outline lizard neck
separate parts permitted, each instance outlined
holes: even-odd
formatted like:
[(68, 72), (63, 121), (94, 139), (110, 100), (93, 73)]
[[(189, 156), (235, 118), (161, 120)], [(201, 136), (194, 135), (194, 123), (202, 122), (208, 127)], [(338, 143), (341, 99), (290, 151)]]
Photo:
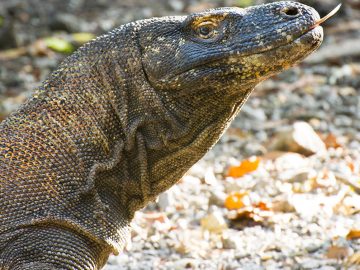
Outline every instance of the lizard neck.
[[(124, 32), (116, 32), (119, 36), (116, 40), (127, 40), (126, 46), (120, 43), (110, 44), (106, 40), (108, 51), (94, 65), (91, 72), (96, 74), (95, 78), (101, 78), (98, 83), (109, 109), (107, 111), (108, 115), (115, 118), (118, 125), (116, 135), (106, 136), (112, 147), (120, 142), (122, 149), (120, 154), (123, 159), (112, 166), (103, 174), (102, 181), (107, 181), (107, 193), (112, 193), (117, 196), (115, 191), (121, 189), (132, 193), (120, 199), (121, 204), (127, 208), (130, 219), (135, 211), (141, 208), (160, 193), (167, 189), (177, 182), (193, 163), (199, 160), (218, 140), (240, 108), (251, 91), (252, 86), (243, 86), (243, 90), (233, 94), (241, 96), (225, 96), (221, 93), (214, 94), (214, 90), (209, 87), (205, 89), (200, 85), (179, 94), (152, 86), (143, 67), (141, 50), (138, 44), (137, 25), (133, 24)], [(207, 106), (194, 109), (193, 104), (202, 103), (198, 100), (207, 100)], [(131, 60), (122, 58), (123, 54), (132, 56)], [(107, 130), (105, 123), (102, 129)]]

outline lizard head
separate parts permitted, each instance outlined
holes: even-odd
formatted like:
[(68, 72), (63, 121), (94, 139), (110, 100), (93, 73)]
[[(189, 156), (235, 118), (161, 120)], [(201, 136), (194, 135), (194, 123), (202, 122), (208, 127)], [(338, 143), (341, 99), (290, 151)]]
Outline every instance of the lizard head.
[(289, 2), (278, 2), (269, 4), (242, 9), (238, 8), (220, 8), (190, 15), (186, 17), (169, 17), (167, 23), (157, 29), (156, 35), (152, 35), (151, 27), (155, 27), (162, 22), (154, 20), (152, 25), (141, 29), (141, 44), (143, 55), (143, 65), (150, 82), (155, 88), (167, 90), (176, 90), (180, 91), (185, 89), (219, 91), (224, 95), (231, 96), (239, 94), (243, 96), (241, 92), (248, 91), (261, 81), (272, 75), (276, 74), (300, 61), (321, 45), (323, 36), (322, 27), (313, 27), (319, 19), (318, 13), (312, 8), (299, 3)]
[(320, 19), (318, 13), (312, 8), (296, 2), (279, 2), (244, 9), (236, 8), (224, 8), (214, 9), (186, 16), (166, 17), (141, 21), (133, 26), (136, 31), (137, 43), (141, 57), (141, 69), (147, 84), (140, 80), (142, 87), (148, 86), (153, 90), (142, 91), (145, 102), (136, 108), (147, 107), (147, 116), (150, 111), (155, 111), (146, 126), (142, 128), (151, 162), (149, 166), (153, 189), (158, 193), (168, 188), (186, 172), (188, 168), (204, 155), (220, 137), (247, 98), (256, 84), (270, 76), (280, 72), (303, 59), (321, 45), (323, 34), (322, 28), (318, 25)]

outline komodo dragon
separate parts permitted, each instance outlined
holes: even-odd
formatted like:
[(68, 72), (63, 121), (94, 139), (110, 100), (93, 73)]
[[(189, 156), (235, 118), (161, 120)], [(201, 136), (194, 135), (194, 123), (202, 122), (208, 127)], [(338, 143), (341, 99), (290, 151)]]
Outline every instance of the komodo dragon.
[(123, 248), (129, 235), (129, 224), (135, 212), (176, 183), (188, 169), (214, 145), (236, 115), (256, 84), (302, 60), (321, 45), (323, 34), (318, 13), (312, 8), (293, 2), (279, 2), (244, 9), (236, 8), (218, 8), (190, 15), (148, 19), (126, 24), (90, 42), (66, 59), (34, 93), (31, 99), (0, 125), (0, 266), (1, 270), (48, 269), (102, 269), (110, 253), (118, 254)]

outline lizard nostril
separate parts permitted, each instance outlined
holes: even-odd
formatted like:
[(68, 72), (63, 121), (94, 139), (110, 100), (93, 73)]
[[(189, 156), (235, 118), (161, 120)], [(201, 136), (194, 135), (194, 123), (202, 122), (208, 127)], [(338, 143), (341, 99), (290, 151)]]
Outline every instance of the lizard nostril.
[(295, 16), (299, 14), (299, 11), (297, 7), (284, 7), (286, 8), (282, 9), (282, 13), (286, 14), (288, 16)]

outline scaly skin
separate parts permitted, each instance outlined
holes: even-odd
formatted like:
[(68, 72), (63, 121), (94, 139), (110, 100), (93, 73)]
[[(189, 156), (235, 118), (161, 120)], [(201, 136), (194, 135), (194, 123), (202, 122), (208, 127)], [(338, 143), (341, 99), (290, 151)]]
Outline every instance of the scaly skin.
[(316, 11), (298, 3), (280, 2), (245, 9), (233, 8), (221, 8), (187, 16), (156, 18), (127, 24), (89, 43), (70, 56), (37, 90), (29, 101), (0, 125), (0, 269), (101, 269), (110, 253), (120, 253), (129, 235), (129, 224), (135, 212), (143, 207), (160, 193), (174, 185), (182, 175), (214, 145), (236, 115), (256, 84), (268, 77), (280, 72), (301, 60), (316, 49), (322, 41), (322, 27), (310, 30), (319, 17)]

